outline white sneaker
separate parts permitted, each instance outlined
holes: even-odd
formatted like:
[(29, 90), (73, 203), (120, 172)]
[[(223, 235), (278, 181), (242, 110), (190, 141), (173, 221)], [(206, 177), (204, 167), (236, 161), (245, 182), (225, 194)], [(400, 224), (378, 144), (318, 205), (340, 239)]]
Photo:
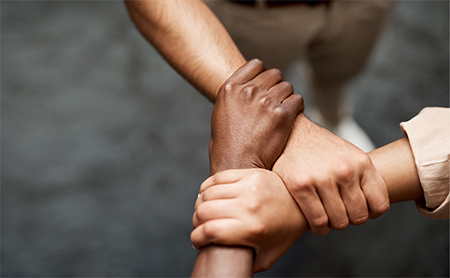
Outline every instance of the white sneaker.
[(332, 126), (326, 123), (321, 114), (317, 109), (312, 108), (307, 115), (312, 121), (321, 126), (327, 129), (333, 133), (341, 138), (350, 142), (365, 152), (373, 151), (375, 147), (373, 143), (369, 137), (365, 132), (358, 124), (353, 117), (349, 115), (344, 117), (339, 121), (337, 125)]

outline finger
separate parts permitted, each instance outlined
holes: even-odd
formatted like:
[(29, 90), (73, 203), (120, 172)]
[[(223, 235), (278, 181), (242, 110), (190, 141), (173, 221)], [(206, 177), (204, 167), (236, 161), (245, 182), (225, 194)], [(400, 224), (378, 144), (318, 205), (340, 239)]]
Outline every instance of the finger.
[(387, 189), (383, 179), (379, 173), (372, 164), (369, 169), (365, 171), (363, 176), (361, 180), (361, 187), (368, 204), (369, 210), (369, 218), (372, 219), (378, 218), (380, 216), (389, 209), (390, 204)]
[(214, 219), (227, 218), (238, 217), (242, 212), (238, 208), (234, 199), (220, 199), (222, 200), (217, 200), (206, 202), (204, 202), (200, 205), (199, 205), (194, 213), (193, 220), (193, 226), (195, 227), (206, 222)]
[(293, 86), (290, 82), (284, 81), (275, 85), (269, 89), (269, 92), (274, 99), (275, 99), (277, 103), (281, 103), (288, 97), (293, 94), (294, 90)]
[(198, 209), (197, 208), (203, 201), (201, 197), (201, 193), (200, 195), (199, 193), (195, 203), (194, 210)]
[(238, 181), (244, 177), (245, 175), (245, 169), (236, 169), (232, 170), (228, 170), (219, 172), (210, 177), (203, 182), (200, 188), (200, 194), (207, 189), (213, 186), (220, 184), (225, 184), (234, 183)]
[(274, 86), (282, 81), (283, 81), (283, 76), (280, 70), (275, 68), (273, 69), (267, 70), (261, 73), (252, 80), (252, 83), (256, 84), (260, 88), (268, 90)]
[(359, 179), (356, 177), (348, 183), (340, 185), (340, 192), (350, 223), (354, 225), (359, 225), (363, 224), (367, 221), (369, 216), (366, 198), (365, 197), (362, 191), (359, 183)]
[(314, 187), (307, 185), (299, 185), (296, 190), (292, 191), (296, 194), (292, 194), (297, 203), (302, 211), (309, 224), (312, 231), (316, 234), (321, 235), (325, 235), (329, 232), (328, 217), (321, 201)]
[(235, 82), (239, 84), (243, 84), (248, 82), (252, 80), (259, 74), (265, 70), (265, 67), (262, 61), (258, 59), (253, 59), (247, 62), (232, 74), (231, 77), (227, 80), (230, 82)]
[(341, 230), (346, 228), (348, 226), (349, 222), (348, 216), (338, 188), (334, 182), (330, 180), (324, 181), (319, 181), (320, 183), (318, 188), (318, 192), (330, 222), (330, 228), (337, 230)]
[(198, 205), (199, 205), (204, 202), (209, 201), (220, 199), (231, 199), (237, 197), (239, 193), (241, 188), (240, 186), (236, 186), (233, 184), (220, 184), (209, 188), (201, 193), (197, 199), (195, 206), (195, 210), (197, 209)]
[(304, 111), (304, 102), (302, 96), (301, 96), (297, 94), (292, 94), (284, 100), (283, 100), (281, 104), (285, 107), (286, 107), (287, 111), (295, 118), (299, 113)]
[(232, 218), (222, 219), (212, 220), (205, 223), (199, 226), (193, 230), (190, 237), (193, 245), (196, 249), (200, 249), (202, 247), (210, 244), (227, 245), (238, 246), (236, 245), (246, 246), (246, 243), (244, 239), (244, 227), (240, 221)]
[(209, 201), (220, 199), (229, 199), (237, 197), (242, 187), (238, 186), (234, 184), (221, 184), (216, 186), (208, 188), (208, 189), (204, 191), (201, 195), (204, 202)]

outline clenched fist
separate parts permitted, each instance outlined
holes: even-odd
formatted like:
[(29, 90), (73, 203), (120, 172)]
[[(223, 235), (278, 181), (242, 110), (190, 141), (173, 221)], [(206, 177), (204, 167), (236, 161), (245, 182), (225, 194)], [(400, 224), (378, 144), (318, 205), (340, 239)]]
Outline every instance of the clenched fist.
[(212, 244), (234, 246), (245, 246), (254, 248), (255, 256), (253, 271), (257, 272), (269, 269), (295, 242), (299, 237), (309, 229), (308, 224), (296, 203), (289, 193), (281, 179), (277, 174), (271, 171), (260, 169), (244, 169), (242, 170), (229, 170), (220, 172), (209, 178), (202, 184), (195, 208), (193, 219), (194, 230), (191, 234), (192, 244), (197, 248)]
[(228, 169), (259, 168), (270, 169), (281, 154), (287, 141), (297, 115), (304, 110), (303, 100), (301, 96), (293, 93), (293, 86), (288, 82), (284, 82), (280, 71), (276, 69), (265, 70), (263, 63), (257, 58), (246, 63), (239, 69), (223, 84), (218, 93), (217, 100), (212, 114), (211, 127), (212, 132), (209, 149), (210, 155), (211, 174)]
[(370, 218), (376, 218), (382, 215), (389, 207), (389, 198), (386, 186), (383, 179), (368, 155), (349, 142), (314, 124), (303, 115), (299, 115), (289, 140), (282, 154), (273, 167), (273, 171), (280, 175), (289, 191), (301, 209), (308, 221), (312, 231), (317, 234), (322, 235), (327, 234), (330, 229), (343, 230), (350, 224), (359, 225), (364, 223)]

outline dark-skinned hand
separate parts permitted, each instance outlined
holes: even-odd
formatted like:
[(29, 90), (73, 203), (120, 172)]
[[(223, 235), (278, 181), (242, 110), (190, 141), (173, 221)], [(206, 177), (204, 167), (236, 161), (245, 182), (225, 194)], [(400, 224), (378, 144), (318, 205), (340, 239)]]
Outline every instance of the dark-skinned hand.
[(213, 111), (211, 123), (210, 158), (211, 174), (224, 170), (231, 169), (258, 168), (270, 169), (281, 154), (287, 141), (296, 117), (304, 108), (302, 96), (293, 93), (293, 86), (288, 82), (283, 81), (282, 73), (277, 69), (266, 70), (262, 62), (258, 58), (248, 62), (241, 67), (223, 84), (219, 90), (216, 103)]

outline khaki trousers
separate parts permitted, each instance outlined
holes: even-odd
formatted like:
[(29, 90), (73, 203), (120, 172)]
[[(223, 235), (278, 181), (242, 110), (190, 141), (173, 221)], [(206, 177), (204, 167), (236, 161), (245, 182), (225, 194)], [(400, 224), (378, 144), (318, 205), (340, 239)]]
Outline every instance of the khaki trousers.
[(304, 58), (308, 63), (308, 85), (312, 92), (313, 101), (325, 117), (336, 118), (340, 117), (345, 84), (362, 70), (368, 61), (373, 48), (384, 26), (393, 2), (373, 0), (365, 1), (333, 0), (328, 4), (319, 4), (311, 6), (306, 4), (296, 4), (280, 7), (253, 7), (229, 1), (204, 1), (216, 15), (226, 28), (245, 58), (260, 58), (268, 68), (275, 67), (285, 71), (300, 58)]

